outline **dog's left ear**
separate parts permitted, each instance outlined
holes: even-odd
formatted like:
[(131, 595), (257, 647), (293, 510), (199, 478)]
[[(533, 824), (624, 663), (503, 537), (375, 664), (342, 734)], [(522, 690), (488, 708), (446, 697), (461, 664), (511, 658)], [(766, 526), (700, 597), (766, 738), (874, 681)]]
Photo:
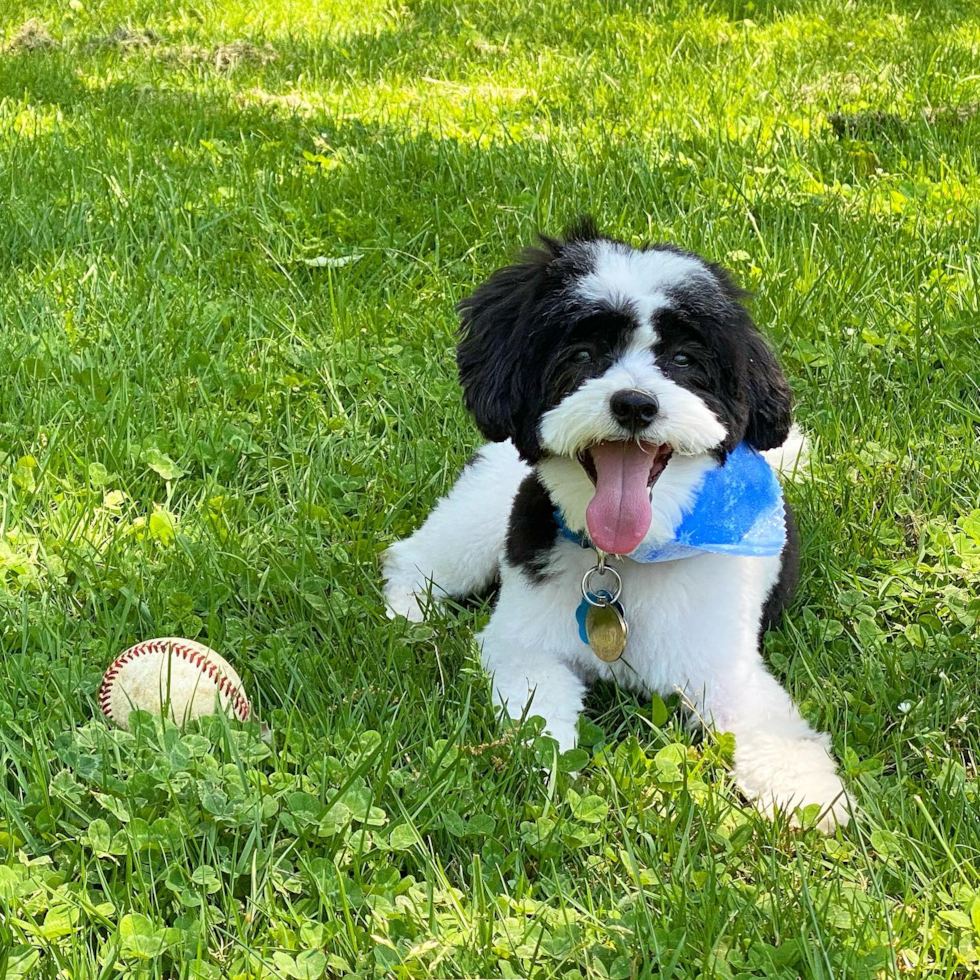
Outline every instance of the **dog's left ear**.
[(788, 436), (792, 420), (792, 398), (789, 386), (773, 354), (762, 337), (756, 334), (750, 340), (746, 368), (748, 380), (748, 423), (745, 439), (755, 449), (761, 451), (778, 447), (783, 444)]

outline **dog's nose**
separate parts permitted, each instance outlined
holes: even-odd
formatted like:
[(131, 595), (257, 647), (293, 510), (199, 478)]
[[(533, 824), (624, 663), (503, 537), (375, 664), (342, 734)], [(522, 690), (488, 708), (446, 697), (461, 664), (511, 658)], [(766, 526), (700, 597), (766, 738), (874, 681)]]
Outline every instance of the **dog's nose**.
[(660, 409), (657, 399), (652, 395), (636, 390), (621, 390), (612, 395), (610, 401), (610, 410), (619, 423), (632, 432), (637, 432), (649, 424), (655, 417)]

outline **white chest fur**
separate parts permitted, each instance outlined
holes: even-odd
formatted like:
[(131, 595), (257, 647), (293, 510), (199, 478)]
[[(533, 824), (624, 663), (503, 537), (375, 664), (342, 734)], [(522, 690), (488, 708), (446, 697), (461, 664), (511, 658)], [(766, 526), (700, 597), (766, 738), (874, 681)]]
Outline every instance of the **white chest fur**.
[(666, 694), (691, 687), (693, 682), (711, 672), (714, 660), (722, 651), (748, 643), (754, 649), (757, 639), (762, 605), (779, 573), (779, 559), (705, 555), (678, 561), (643, 565), (629, 560), (613, 562), (624, 583), (620, 600), (631, 631), (622, 661), (606, 665), (582, 642), (576, 612), (582, 599), (581, 577), (595, 562), (595, 553), (570, 542), (562, 542), (543, 580), (531, 585), (519, 570), (504, 567), (498, 610), (480, 640), (494, 644), (528, 644), (557, 660), (568, 663), (585, 678), (613, 679), (632, 689)]

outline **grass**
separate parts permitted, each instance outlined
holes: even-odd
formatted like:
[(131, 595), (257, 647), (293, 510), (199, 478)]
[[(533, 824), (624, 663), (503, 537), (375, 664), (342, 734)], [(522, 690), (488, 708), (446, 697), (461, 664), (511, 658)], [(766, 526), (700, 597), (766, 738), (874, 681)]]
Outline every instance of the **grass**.
[[(960, 977), (980, 972), (977, 619), (980, 612), (980, 392), (977, 379), (980, 13), (955, 0), (627, 2), (231, 0), (183, 6), (156, 0), (7, 0), (0, 12), (0, 766), (0, 975), (7, 977), (593, 977)], [(500, 741), (471, 639), (485, 609), (418, 626), (386, 621), (379, 598), (378, 552), (416, 525), (479, 440), (461, 408), (453, 369), (453, 303), (541, 228), (553, 231), (583, 209), (629, 240), (668, 239), (727, 263), (755, 293), (754, 314), (777, 344), (818, 452), (813, 478), (792, 491), (803, 526), (805, 582), (786, 626), (766, 641), (769, 662), (815, 724), (830, 732), (863, 819), (830, 839), (758, 820), (731, 788), (727, 738), (692, 744), (675, 706), (602, 689), (591, 697), (578, 778), (537, 775), (545, 742)], [(115, 653), (140, 638), (175, 634), (201, 638), (234, 660), (274, 738), (218, 719), (183, 734), (145, 717), (132, 735), (106, 728), (93, 700), (101, 672)]]

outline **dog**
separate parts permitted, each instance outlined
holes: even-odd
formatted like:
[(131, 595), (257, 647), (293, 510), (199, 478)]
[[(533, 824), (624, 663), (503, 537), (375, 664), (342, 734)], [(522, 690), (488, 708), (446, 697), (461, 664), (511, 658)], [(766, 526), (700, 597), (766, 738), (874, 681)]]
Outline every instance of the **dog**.
[(734, 778), (745, 795), (768, 814), (781, 811), (799, 823), (797, 808), (818, 805), (817, 825), (826, 832), (849, 821), (850, 804), (829, 749), (829, 738), (811, 728), (762, 661), (762, 633), (777, 624), (798, 582), (798, 533), (773, 469), (794, 470), (806, 443), (792, 423), (791, 391), (776, 359), (743, 305), (746, 297), (723, 267), (669, 244), (635, 247), (603, 234), (586, 218), (557, 239), (544, 237), (513, 264), (499, 270), (458, 305), (461, 322), (457, 361), (465, 404), (489, 444), (480, 449), (416, 534), (391, 546), (383, 557), (387, 613), (419, 621), (427, 603), (478, 594), (499, 583), (495, 608), (478, 641), (496, 702), (511, 718), (540, 715), (561, 751), (574, 747), (587, 684), (601, 678), (644, 693), (680, 693), (693, 723), (735, 734)]

